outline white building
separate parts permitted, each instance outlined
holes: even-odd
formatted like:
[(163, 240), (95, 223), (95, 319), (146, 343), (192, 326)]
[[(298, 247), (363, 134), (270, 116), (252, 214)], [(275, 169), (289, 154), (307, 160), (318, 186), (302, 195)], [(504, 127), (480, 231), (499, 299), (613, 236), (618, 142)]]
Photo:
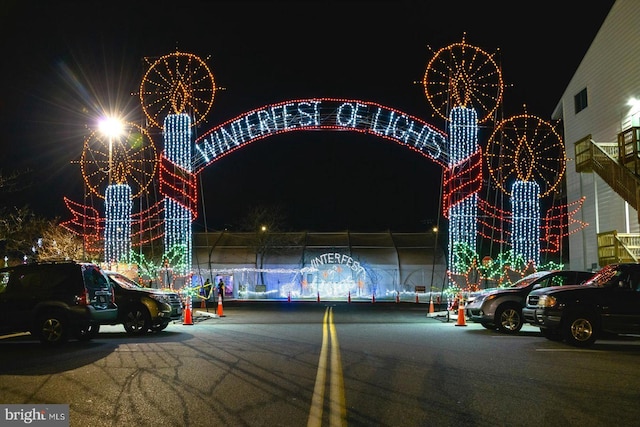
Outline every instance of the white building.
[(566, 176), (568, 202), (587, 197), (577, 219), (587, 222), (589, 226), (569, 236), (569, 269), (597, 269), (602, 266), (617, 261), (638, 261), (640, 243), (638, 211), (640, 185), (640, 164), (638, 156), (640, 137), (640, 85), (640, 0), (617, 0), (613, 6), (564, 92), (553, 114), (553, 119), (563, 119), (564, 139), (568, 161)]

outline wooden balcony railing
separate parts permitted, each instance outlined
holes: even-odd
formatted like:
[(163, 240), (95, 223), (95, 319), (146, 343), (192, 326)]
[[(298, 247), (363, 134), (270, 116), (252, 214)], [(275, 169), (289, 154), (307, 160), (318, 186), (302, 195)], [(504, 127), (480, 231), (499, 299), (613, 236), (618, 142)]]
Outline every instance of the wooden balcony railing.
[[(593, 141), (590, 135), (575, 143), (576, 171), (586, 173), (595, 172), (618, 194), (638, 212), (638, 218), (640, 222), (640, 127), (634, 127), (619, 133), (617, 143), (597, 143)], [(610, 231), (597, 234), (599, 266), (622, 262), (637, 262), (640, 258), (640, 234), (627, 234)]]
[(620, 143), (594, 143), (590, 135), (575, 143), (576, 167), (576, 172), (595, 172), (618, 194), (638, 212), (640, 205), (640, 175), (636, 174), (635, 170), (640, 171), (640, 158), (637, 154), (637, 148), (634, 156), (620, 156)]
[(640, 234), (619, 233), (616, 231), (610, 231), (608, 232), (598, 233), (597, 237), (598, 241), (598, 251), (599, 265), (604, 266), (610, 264), (624, 262), (637, 262), (640, 258)]

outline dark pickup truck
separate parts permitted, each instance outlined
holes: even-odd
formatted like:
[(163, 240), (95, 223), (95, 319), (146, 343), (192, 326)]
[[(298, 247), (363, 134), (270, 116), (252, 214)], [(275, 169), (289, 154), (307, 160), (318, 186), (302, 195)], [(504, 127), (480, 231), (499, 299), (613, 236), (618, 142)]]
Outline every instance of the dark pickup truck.
[(543, 288), (532, 291), (527, 298), (527, 303), (523, 311), (523, 316), (526, 322), (539, 327), (542, 334), (548, 339), (558, 341), (564, 340), (569, 344), (580, 347), (590, 346), (605, 333), (618, 335), (629, 334), (640, 334), (640, 264), (632, 263), (610, 264), (603, 268), (590, 279), (581, 285)]

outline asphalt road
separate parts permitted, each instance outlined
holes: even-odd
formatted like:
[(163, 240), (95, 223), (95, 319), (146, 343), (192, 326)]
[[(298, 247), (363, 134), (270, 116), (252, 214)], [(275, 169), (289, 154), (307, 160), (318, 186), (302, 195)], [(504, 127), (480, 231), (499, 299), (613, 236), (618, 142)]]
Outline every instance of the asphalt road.
[(454, 319), (427, 317), (427, 305), (404, 303), (247, 303), (225, 302), (222, 318), (216, 315), (215, 307), (193, 311), (193, 324), (173, 323), (163, 332), (136, 337), (126, 335), (122, 326), (105, 326), (97, 339), (87, 343), (72, 341), (59, 348), (46, 348), (28, 336), (0, 339), (0, 403), (61, 403), (70, 405), (70, 426), (335, 426), (575, 426), (636, 425), (640, 415), (639, 367), (640, 339), (633, 337), (599, 341), (590, 349), (578, 349), (542, 338), (536, 329), (527, 326), (517, 335), (507, 336), (472, 323), (461, 325)]

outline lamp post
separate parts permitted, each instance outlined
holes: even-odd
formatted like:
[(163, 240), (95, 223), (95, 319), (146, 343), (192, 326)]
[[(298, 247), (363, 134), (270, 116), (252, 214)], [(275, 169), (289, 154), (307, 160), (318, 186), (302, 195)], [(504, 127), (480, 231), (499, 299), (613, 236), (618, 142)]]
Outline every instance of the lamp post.
[(105, 194), (106, 215), (104, 240), (105, 262), (110, 263), (119, 261), (124, 257), (128, 258), (130, 247), (130, 230), (131, 190), (121, 173), (121, 168), (117, 169), (114, 177), (114, 142), (116, 138), (120, 138), (124, 133), (124, 124), (118, 119), (111, 116), (100, 121), (99, 126), (100, 131), (108, 140), (108, 183)]
[(122, 122), (118, 119), (113, 117), (109, 117), (100, 121), (99, 126), (100, 131), (108, 138), (108, 183), (109, 185), (113, 183), (112, 168), (113, 170), (113, 148), (114, 138), (121, 136), (123, 133), (123, 126)]
[(434, 249), (433, 258), (432, 271), (430, 287), (430, 294), (431, 294), (433, 287), (433, 283), (435, 271), (435, 267), (437, 254), (437, 249), (438, 235), (439, 229), (437, 225), (432, 227), (432, 231), (434, 235)]

